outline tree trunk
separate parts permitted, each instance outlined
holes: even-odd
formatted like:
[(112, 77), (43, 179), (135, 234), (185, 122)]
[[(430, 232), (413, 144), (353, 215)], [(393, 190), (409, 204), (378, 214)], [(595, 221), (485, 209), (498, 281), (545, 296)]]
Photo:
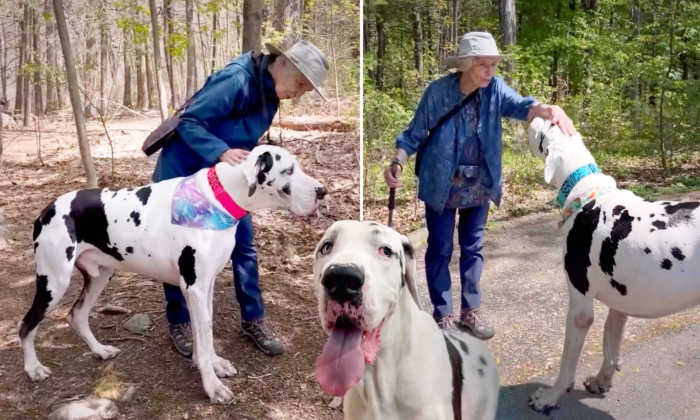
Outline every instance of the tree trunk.
[(108, 108), (107, 75), (109, 63), (108, 62), (108, 54), (110, 48), (108, 34), (109, 29), (107, 25), (106, 6), (106, 0), (102, 0), (102, 13), (100, 25), (100, 107), (99, 111), (101, 116), (105, 116)]
[(659, 133), (660, 151), (662, 162), (662, 166), (665, 172), (668, 168), (664, 135), (664, 110), (666, 87), (670, 73), (673, 67), (674, 55), (674, 46), (675, 32), (679, 6), (682, 0), (676, 0), (675, 5), (671, 29), (669, 35), (669, 63), (661, 94), (659, 112)]
[(77, 132), (80, 152), (87, 179), (87, 188), (97, 188), (97, 179), (93, 161), (90, 151), (89, 146), (82, 109), (76, 68), (73, 59), (71, 46), (62, 3), (62, 0), (53, 0), (54, 8), (58, 31), (64, 57), (70, 95)]
[[(23, 105), (23, 126), (28, 127), (31, 125), (33, 85), (28, 73), (23, 79), (23, 96), (24, 100)], [(32, 47), (31, 49), (32, 39), (29, 34), (32, 33), (33, 23), (33, 12), (29, 5), (25, 5), (25, 24), (26, 42), (25, 52), (26, 56), (25, 58), (27, 65), (33, 61)]]
[(459, 32), (458, 11), (458, 4), (459, 6), (458, 0), (452, 0), (452, 24), (453, 22), (452, 31), (452, 41), (453, 45), (452, 48), (458, 49), (459, 37), (458, 30)]
[[(641, 24), (641, 12), (639, 4), (639, 0), (633, 0), (632, 18), (634, 27), (632, 35), (636, 40), (640, 32)], [(639, 97), (640, 83), (640, 78), (637, 76), (635, 76), (633, 82), (630, 94), (631, 99), (635, 100)]]
[(193, 20), (193, 0), (186, 0), (186, 29), (188, 41), (187, 66), (187, 73), (186, 96), (188, 98), (192, 96), (196, 89), (196, 77), (195, 73), (196, 65), (196, 47), (194, 38), (194, 34), (192, 26)]
[[(499, 9), (500, 29), (503, 41), (503, 49), (507, 52), (510, 46), (517, 44), (516, 19), (516, 11), (515, 0), (500, 0)], [(511, 61), (507, 60), (505, 64), (505, 69), (508, 73), (514, 69)]]
[(3, 22), (1, 23), (2, 29), (2, 37), (1, 41), (3, 46), (0, 59), (0, 79), (2, 99), (7, 99), (7, 51), (8, 51), (6, 34), (5, 27), (5, 23)]
[(420, 11), (417, 4), (411, 14), (414, 46), (414, 66), (418, 74), (420, 84), (423, 85), (423, 42)]
[(15, 88), (15, 113), (22, 113), (23, 109), (24, 78), (22, 75), (22, 69), (26, 61), (27, 45), (27, 34), (26, 30), (27, 18), (27, 11), (28, 7), (25, 3), (23, 7), (23, 14), (19, 24), (21, 36), (20, 37), (20, 43), (18, 56), (17, 77)]
[(43, 105), (43, 96), (41, 78), (41, 60), (40, 43), (41, 13), (39, 9), (35, 7), (34, 11), (33, 24), (33, 38), (34, 62), (38, 69), (34, 73), (34, 111), (35, 115), (39, 116), (43, 115), (44, 106)]
[(123, 34), (124, 44), (123, 48), (124, 58), (124, 92), (123, 105), (128, 108), (132, 107), (132, 101), (131, 86), (132, 82), (131, 77), (131, 70), (128, 51), (127, 45), (129, 45), (127, 35), (127, 29), (123, 27)]
[(160, 42), (157, 17), (157, 12), (155, 0), (149, 0), (149, 4), (151, 15), (154, 54), (155, 76), (158, 92), (159, 106), (162, 122), (168, 117), (168, 113), (166, 95), (161, 75), (161, 69)]
[(581, 3), (582, 9), (587, 12), (592, 11), (597, 11), (598, 9), (598, 0), (582, 0)]
[(171, 108), (176, 109), (178, 106), (176, 99), (176, 92), (175, 81), (173, 73), (174, 69), (173, 68), (172, 57), (170, 53), (171, 48), (170, 41), (170, 36), (173, 32), (172, 9), (172, 0), (164, 0), (163, 8), (164, 48), (166, 67), (168, 77), (168, 81), (170, 89), (170, 104)]
[(383, 59), (385, 51), (385, 42), (384, 23), (381, 18), (377, 17), (377, 21), (376, 23), (378, 43), (377, 50), (377, 63), (375, 72), (377, 88), (382, 91), (383, 87)]
[(243, 0), (243, 26), (242, 53), (253, 51), (261, 52), (262, 48), (262, 24), (263, 0)]
[(156, 99), (155, 101), (156, 90), (151, 63), (151, 56), (148, 50), (145, 54), (145, 68), (147, 88), (147, 108), (152, 109), (156, 107)]
[(276, 15), (274, 22), (275, 30), (286, 33), (281, 47), (285, 50), (289, 48), (301, 38), (302, 11), (304, 10), (304, 0), (277, 0)]
[(213, 19), (212, 26), (212, 42), (211, 69), (211, 73), (214, 73), (216, 66), (217, 42), (218, 18), (218, 13), (214, 11), (212, 21)]
[(45, 111), (47, 114), (55, 112), (57, 109), (57, 91), (53, 72), (57, 70), (57, 64), (56, 53), (54, 49), (54, 36), (55, 22), (53, 17), (52, 0), (46, 0), (45, 3), (44, 13), (50, 19), (47, 19), (45, 28), (46, 34), (47, 67), (50, 70), (47, 76), (46, 101), (46, 106)]
[(141, 51), (137, 51), (136, 63), (137, 79), (137, 109), (142, 110), (147, 109), (147, 96), (146, 81), (144, 55)]

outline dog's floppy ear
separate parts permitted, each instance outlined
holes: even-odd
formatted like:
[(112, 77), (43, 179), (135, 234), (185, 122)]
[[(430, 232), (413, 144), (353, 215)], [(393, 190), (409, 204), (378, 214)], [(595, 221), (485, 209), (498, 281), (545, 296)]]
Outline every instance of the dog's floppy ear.
[(557, 168), (561, 164), (562, 158), (562, 149), (555, 144), (550, 143), (547, 148), (546, 154), (545, 165), (545, 170), (544, 177), (547, 184), (551, 183), (552, 180)]
[(265, 181), (267, 174), (271, 169), (274, 163), (274, 157), (268, 152), (264, 152), (258, 156), (257, 160), (253, 163), (252, 161), (246, 160), (244, 169), (244, 173), (249, 187), (249, 197), (255, 193), (258, 184), (261, 184)]
[(405, 236), (403, 236), (402, 241), (403, 253), (405, 261), (404, 268), (404, 280), (414, 301), (418, 306), (421, 311), (423, 309), (418, 295), (416, 284), (416, 262), (414, 249), (411, 244)]

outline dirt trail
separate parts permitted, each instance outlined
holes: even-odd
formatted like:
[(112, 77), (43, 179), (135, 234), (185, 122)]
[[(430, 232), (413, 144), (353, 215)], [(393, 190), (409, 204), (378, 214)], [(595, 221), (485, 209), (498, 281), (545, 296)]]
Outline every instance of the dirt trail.
[[(324, 230), (336, 220), (359, 218), (359, 133), (296, 132), (284, 130), (284, 146), (298, 157), (306, 172), (322, 181), (330, 192), (320, 217), (301, 220), (284, 211), (267, 211), (254, 214), (261, 280), (268, 318), (286, 345), (286, 355), (276, 358), (265, 357), (239, 331), (239, 309), (234, 297), (229, 266), (217, 279), (214, 333), (217, 353), (233, 362), (240, 374), (225, 381), (235, 394), (234, 404), (224, 407), (210, 405), (202, 389), (199, 374), (192, 364), (175, 353), (169, 338), (163, 310), (162, 287), (146, 278), (125, 273), (117, 274), (95, 307), (111, 303), (150, 316), (154, 323), (147, 335), (136, 336), (122, 328), (129, 315), (105, 315), (92, 312), (89, 324), (99, 340), (123, 349), (113, 368), (125, 376), (123, 382), (136, 384), (136, 390), (131, 402), (119, 402), (120, 418), (129, 419), (224, 419), (340, 419), (343, 414), (326, 406), (332, 400), (319, 389), (314, 374), (315, 360), (327, 338), (319, 325), (311, 275), (312, 252)], [(0, 419), (44, 419), (55, 404), (92, 393), (108, 364), (94, 359), (64, 319), (83, 286), (76, 272), (70, 287), (61, 304), (40, 327), (37, 339), (38, 356), (55, 372), (45, 383), (32, 384), (22, 370), (21, 353), (15, 327), (31, 304), (35, 290), (31, 241), (31, 229), (34, 218), (52, 199), (63, 193), (84, 187), (85, 179), (78, 153), (73, 121), (57, 121), (42, 126), (43, 167), (36, 157), (36, 137), (32, 132), (5, 132), (5, 161), (0, 171), (0, 211), (4, 214), (10, 239), (1, 251), (0, 282), (4, 292), (0, 295)], [(100, 126), (92, 121), (87, 127), (101, 187), (121, 188), (148, 184), (156, 158), (147, 158), (140, 150), (143, 139), (159, 120), (154, 113), (148, 113), (149, 120), (132, 116), (110, 122), (110, 134), (115, 147), (116, 173), (111, 177), (109, 144)], [(274, 141), (280, 132), (276, 127), (271, 135)]]

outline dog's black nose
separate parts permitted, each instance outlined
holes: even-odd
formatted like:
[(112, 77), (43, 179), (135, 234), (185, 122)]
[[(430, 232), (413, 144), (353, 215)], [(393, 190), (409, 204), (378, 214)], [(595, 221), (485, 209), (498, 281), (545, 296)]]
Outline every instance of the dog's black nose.
[(341, 304), (356, 298), (361, 294), (361, 289), (364, 283), (364, 271), (354, 264), (345, 264), (343, 265), (334, 265), (329, 268), (323, 276), (322, 283), (329, 296)]
[(316, 199), (318, 200), (322, 200), (325, 196), (327, 192), (324, 187), (319, 187), (315, 189), (316, 195)]

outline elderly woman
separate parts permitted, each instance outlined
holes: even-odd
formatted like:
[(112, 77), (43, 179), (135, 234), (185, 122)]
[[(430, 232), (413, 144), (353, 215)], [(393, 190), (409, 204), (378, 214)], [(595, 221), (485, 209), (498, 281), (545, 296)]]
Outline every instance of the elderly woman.
[[(435, 81), (429, 85), (407, 130), (398, 135), (396, 156), (384, 174), (388, 187), (400, 187), (399, 179), (405, 163), (410, 155), (418, 153), (419, 198), (426, 203), (426, 220), (428, 232), (428, 245), (425, 257), (427, 283), (434, 308), (433, 316), (441, 329), (454, 330), (457, 323), (470, 330), (478, 338), (487, 339), (495, 335), (495, 330), (480, 310), (481, 296), (479, 284), (483, 264), (482, 247), (490, 200), (499, 206), (502, 196), (501, 119), (506, 117), (529, 121), (536, 117), (550, 120), (560, 126), (562, 131), (570, 135), (575, 132), (572, 122), (560, 107), (538, 103), (532, 98), (522, 98), (499, 77), (494, 77), (498, 64), (504, 56), (500, 55), (493, 37), (486, 32), (470, 32), (461, 39), (458, 55), (444, 60), (447, 67), (457, 67), (458, 71)], [(452, 255), (456, 213), (459, 213), (458, 237), (460, 248), (460, 272), (462, 289), (460, 318), (453, 315), (449, 262)]]

